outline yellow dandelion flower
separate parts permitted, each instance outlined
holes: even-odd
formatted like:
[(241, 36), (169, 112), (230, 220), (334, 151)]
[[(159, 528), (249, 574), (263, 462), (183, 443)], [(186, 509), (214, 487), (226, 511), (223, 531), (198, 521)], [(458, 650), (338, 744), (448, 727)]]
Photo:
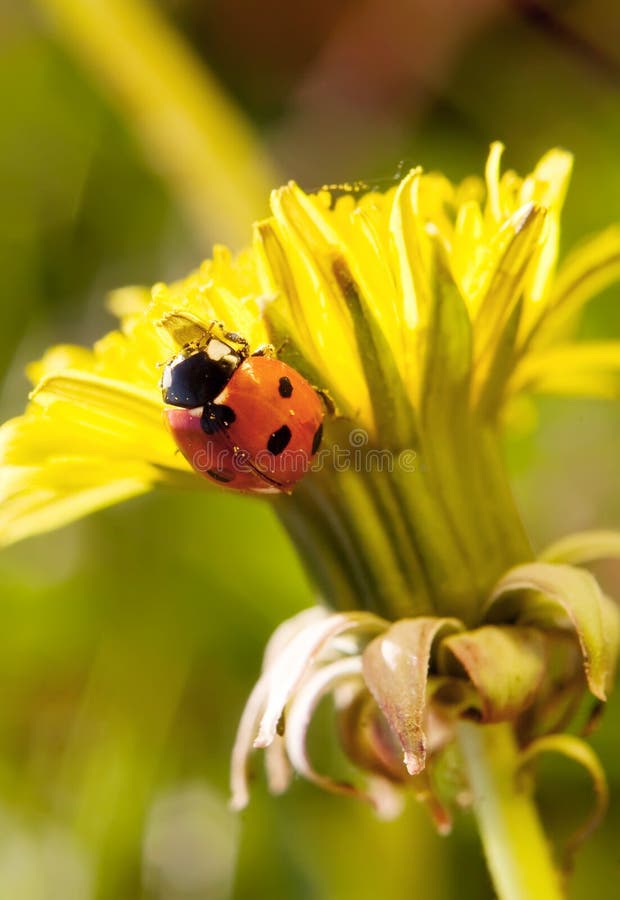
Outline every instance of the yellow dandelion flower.
[[(88, 349), (56, 346), (27, 371), (34, 385), (26, 413), (0, 428), (0, 542), (9, 543), (164, 484), (208, 489), (210, 482), (181, 455), (169, 428), (160, 383), (174, 358), (183, 362), (196, 352), (233, 354), (271, 343), (277, 355), (319, 391), (325, 402), (325, 444), (293, 491), (268, 498), (293, 538), (325, 605), (281, 626), (267, 649), (263, 672), (242, 719), (233, 759), (233, 795), (237, 807), (247, 800), (247, 763), (252, 747), (266, 748), (270, 786), (283, 790), (293, 769), (331, 790), (363, 796), (385, 813), (396, 808), (394, 785), (409, 784), (428, 804), (440, 829), (447, 830), (451, 817), (432, 774), (455, 737), (459, 740), (496, 886), (519, 882), (524, 896), (561, 894), (530, 799), (516, 788), (516, 770), (540, 752), (559, 750), (588, 767), (603, 805), (605, 790), (600, 767), (586, 746), (560, 733), (584, 695), (605, 701), (620, 647), (620, 615), (590, 574), (576, 566), (620, 551), (619, 536), (605, 531), (565, 538), (536, 560), (512, 497), (499, 443), (503, 414), (517, 395), (531, 391), (619, 396), (620, 341), (573, 341), (572, 322), (593, 295), (620, 277), (620, 226), (589, 239), (559, 263), (560, 216), (572, 165), (570, 153), (552, 149), (526, 178), (499, 169), (503, 147), (493, 144), (483, 180), (471, 177), (456, 186), (441, 175), (415, 169), (384, 192), (357, 184), (307, 194), (293, 183), (273, 192), (270, 218), (255, 224), (251, 246), (235, 258), (222, 246), (196, 272), (176, 284), (116, 291), (110, 302), (121, 326)], [(306, 734), (317, 703), (330, 692), (335, 697), (343, 746), (350, 760), (371, 776), (365, 787), (319, 775), (307, 757)], [(209, 439), (208, 405), (188, 410)], [(498, 804), (476, 801), (491, 786)], [(486, 725), (472, 731), (471, 719)]]
[[(612, 395), (618, 387), (619, 343), (576, 344), (567, 338), (567, 326), (592, 294), (620, 275), (620, 230), (612, 229), (584, 244), (557, 267), (560, 213), (573, 160), (564, 150), (549, 151), (526, 179), (500, 170), (501, 144), (491, 148), (484, 181), (473, 177), (456, 186), (440, 175), (415, 170), (385, 192), (353, 185), (308, 195), (293, 183), (273, 192), (271, 217), (255, 225), (252, 246), (234, 258), (222, 246), (191, 276), (174, 284), (117, 291), (109, 303), (121, 326), (88, 349), (56, 346), (28, 370), (34, 385), (27, 412), (0, 429), (1, 476), (0, 539), (4, 544), (61, 525), (88, 512), (165, 484), (207, 487), (181, 456), (162, 420), (161, 366), (216, 321), (246, 337), (252, 348), (271, 340), (280, 356), (329, 397), (336, 411), (328, 419), (322, 464), (301, 483), (292, 497), (276, 497), (275, 507), (299, 543), (327, 602), (339, 608), (366, 607), (391, 615), (436, 611), (473, 621), (471, 596), (480, 603), (500, 572), (532, 557), (525, 533), (518, 525), (496, 440), (498, 421), (507, 401), (525, 389)], [(389, 532), (376, 522), (390, 521)]]

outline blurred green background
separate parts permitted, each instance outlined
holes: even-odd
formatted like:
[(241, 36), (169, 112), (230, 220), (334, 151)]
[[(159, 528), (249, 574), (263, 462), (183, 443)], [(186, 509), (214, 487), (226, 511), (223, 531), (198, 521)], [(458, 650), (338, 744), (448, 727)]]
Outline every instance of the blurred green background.
[[(227, 811), (228, 758), (239, 714), (257, 673), (264, 643), (279, 621), (313, 602), (312, 591), (285, 536), (266, 506), (215, 490), (209, 497), (161, 493), (109, 510), (56, 533), (28, 541), (0, 554), (0, 900), (190, 900), (264, 897), (338, 900), (483, 898), (493, 896), (471, 820), (463, 813), (450, 839), (439, 839), (414, 803), (397, 823), (381, 824), (352, 800), (334, 799), (298, 782), (284, 799), (268, 799), (259, 779), (249, 811), (237, 817)], [(355, 179), (390, 181), (402, 160), (441, 170), (454, 179), (482, 169), (489, 141), (504, 140), (508, 165), (526, 172), (548, 147), (560, 144), (576, 153), (576, 169), (564, 220), (563, 247), (620, 218), (620, 7), (612, 0), (513, 3), (496, 0), (315, 0), (311, 3), (276, 0), (170, 0), (156, 4), (250, 122), (281, 179), (295, 178), (306, 188)], [(0, 285), (1, 419), (22, 411), (27, 389), (22, 366), (54, 341), (90, 342), (114, 325), (102, 303), (106, 291), (123, 284), (150, 283), (182, 275), (209, 252), (156, 163), (145, 153), (132, 121), (50, 25), (41, 7), (21, 0), (5, 0), (0, 8)], [(620, 405), (564, 400), (537, 403), (538, 427), (511, 435), (508, 450), (520, 504), (536, 545), (573, 530), (620, 524)], [(578, 857), (570, 897), (616, 897), (620, 870), (620, 698), (617, 694), (593, 740), (609, 776), (613, 801), (607, 820)], [(586, 777), (572, 766), (556, 761), (542, 768), (541, 801), (550, 833), (560, 842), (591, 802)], [(600, 297), (581, 326), (588, 335), (620, 335), (619, 290)], [(209, 209), (214, 241), (224, 235), (225, 209)], [(620, 596), (620, 571), (611, 565), (600, 571), (610, 589)]]

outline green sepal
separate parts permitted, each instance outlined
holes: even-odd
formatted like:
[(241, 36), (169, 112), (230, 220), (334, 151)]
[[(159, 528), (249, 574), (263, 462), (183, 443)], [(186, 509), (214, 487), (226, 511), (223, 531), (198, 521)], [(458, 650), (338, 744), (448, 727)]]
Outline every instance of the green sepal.
[(507, 573), (494, 588), (487, 609), (488, 617), (495, 619), (499, 614), (504, 621), (506, 616), (513, 617), (521, 624), (536, 625), (549, 628), (566, 627), (570, 622), (576, 633), (581, 647), (587, 681), (591, 692), (601, 700), (605, 700), (613, 679), (620, 643), (620, 619), (617, 608), (602, 593), (594, 577), (588, 572), (571, 566), (538, 562), (516, 567)]
[(611, 530), (593, 530), (571, 534), (558, 540), (543, 551), (539, 557), (542, 561), (553, 563), (563, 563), (571, 565), (581, 565), (598, 560), (620, 558), (620, 532)]
[(595, 798), (595, 802), (592, 811), (583, 824), (568, 839), (565, 852), (565, 868), (570, 870), (574, 854), (579, 847), (590, 835), (603, 819), (609, 803), (609, 792), (605, 772), (594, 750), (584, 741), (571, 734), (554, 734), (539, 738), (528, 745), (520, 759), (520, 773), (531, 766), (538, 756), (545, 753), (558, 753), (582, 766), (591, 777)]
[(532, 704), (545, 673), (546, 656), (544, 635), (537, 629), (517, 626), (486, 626), (447, 637), (441, 644), (439, 655), (440, 668), (447, 674), (465, 674), (473, 684), (479, 697), (482, 719), (486, 722), (496, 722), (515, 719), (521, 712)]
[(384, 442), (390, 443), (390, 437), (394, 436), (398, 447), (416, 446), (416, 430), (415, 411), (409, 400), (406, 388), (398, 369), (394, 354), (365, 297), (360, 285), (353, 276), (348, 262), (343, 253), (334, 250), (332, 257), (332, 270), (336, 283), (351, 316), (363, 370), (370, 388), (370, 396), (377, 432)]
[(363, 653), (363, 673), (365, 682), (402, 746), (405, 764), (410, 774), (415, 775), (424, 768), (426, 756), (426, 737), (424, 731), (424, 721), (427, 699), (426, 691), (430, 661), (434, 642), (444, 633), (461, 630), (463, 626), (458, 620), (449, 618), (420, 617), (413, 619), (402, 619), (368, 644)]

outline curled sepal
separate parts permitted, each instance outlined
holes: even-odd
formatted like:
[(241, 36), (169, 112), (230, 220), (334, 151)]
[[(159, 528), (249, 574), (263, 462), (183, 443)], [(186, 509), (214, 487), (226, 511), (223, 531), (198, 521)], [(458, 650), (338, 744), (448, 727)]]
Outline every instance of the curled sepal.
[(277, 795), (284, 793), (290, 785), (293, 774), (293, 770), (287, 755), (284, 739), (281, 735), (277, 735), (269, 747), (265, 748), (265, 767), (267, 782), (270, 793)]
[(533, 761), (543, 753), (559, 753), (583, 767), (591, 777), (595, 796), (594, 807), (583, 824), (571, 835), (566, 844), (566, 869), (570, 868), (574, 854), (580, 846), (600, 824), (608, 807), (609, 793), (605, 772), (599, 760), (591, 746), (575, 736), (566, 734), (554, 734), (539, 738), (527, 746), (520, 758), (520, 771), (528, 768)]
[(616, 602), (611, 598), (605, 594), (601, 594), (601, 613), (609, 659), (609, 669), (607, 677), (606, 686), (609, 691), (612, 688), (616, 670), (618, 658), (620, 651), (620, 611)]
[[(390, 802), (383, 808), (384, 791), (373, 793), (371, 783), (366, 791), (347, 781), (337, 780), (316, 771), (308, 757), (307, 748), (307, 737), (309, 726), (320, 701), (339, 686), (348, 681), (361, 680), (362, 674), (362, 665), (360, 656), (344, 657), (327, 664), (313, 673), (296, 693), (287, 708), (287, 719), (284, 739), (288, 757), (295, 771), (325, 790), (333, 793), (356, 797), (370, 803), (382, 818), (393, 816), (393, 804)], [(375, 787), (384, 782), (380, 779), (373, 779)]]
[(580, 565), (603, 559), (620, 558), (620, 532), (611, 530), (593, 530), (568, 535), (549, 546), (540, 555), (540, 560), (551, 563), (563, 563), (571, 565)]
[(284, 737), (287, 754), (294, 769), (306, 778), (323, 788), (333, 793), (356, 795), (360, 794), (357, 788), (349, 782), (339, 781), (318, 773), (313, 767), (308, 757), (306, 745), (307, 734), (313, 715), (322, 698), (348, 679), (361, 679), (361, 660), (359, 656), (355, 656), (337, 660), (326, 665), (314, 672), (295, 695), (288, 708), (286, 726)]
[(568, 619), (576, 633), (581, 647), (589, 690), (599, 699), (604, 701), (614, 674), (619, 646), (618, 610), (602, 593), (596, 580), (590, 573), (572, 566), (540, 562), (519, 566), (509, 571), (498, 583), (490, 598), (488, 609), (491, 619), (500, 609), (516, 617), (520, 624), (539, 625), (543, 627), (565, 627)]
[[(580, 646), (574, 634), (569, 631), (556, 630), (545, 632), (545, 667), (544, 678), (540, 685), (533, 703), (520, 718), (518, 725), (519, 734), (524, 743), (546, 734), (565, 731), (578, 713), (582, 705), (584, 694), (587, 690)], [(596, 711), (603, 705), (596, 699), (594, 706)]]
[(361, 612), (357, 613), (336, 614), (312, 623), (297, 633), (284, 647), (265, 674), (268, 684), (266, 692), (266, 702), (254, 746), (258, 748), (269, 746), (276, 734), (278, 725), (286, 705), (308, 671), (311, 664), (331, 639), (344, 633), (367, 632), (381, 632), (386, 626), (386, 622), (374, 614)]
[[(236, 810), (244, 809), (249, 800), (248, 781), (248, 762), (254, 747), (254, 742), (269, 695), (270, 679), (269, 670), (279, 655), (293, 638), (306, 627), (328, 619), (328, 613), (320, 607), (313, 607), (303, 611), (280, 625), (271, 637), (264, 652), (263, 672), (246, 703), (238, 728), (231, 759), (231, 807)], [(270, 788), (274, 793), (280, 793), (286, 789), (291, 773), (281, 736), (275, 735), (273, 742), (267, 749), (266, 761), (267, 775)]]
[(371, 641), (363, 652), (363, 674), (368, 687), (402, 746), (406, 768), (412, 776), (424, 769), (426, 754), (426, 739), (423, 726), (426, 703), (426, 689), (430, 659), (434, 642), (443, 631), (459, 631), (463, 626), (458, 620), (447, 618), (419, 617), (415, 619), (403, 619), (394, 624), (383, 634)]
[(247, 701), (238, 727), (231, 758), (231, 778), (230, 782), (231, 796), (230, 805), (232, 809), (238, 811), (244, 809), (249, 801), (248, 770), (248, 762), (253, 749), (254, 740), (267, 697), (269, 682), (265, 673), (255, 685)]
[(337, 713), (338, 731), (340, 742), (345, 754), (356, 767), (368, 773), (373, 773), (396, 783), (402, 783), (411, 778), (403, 767), (401, 745), (363, 682), (354, 692), (350, 685), (338, 689), (334, 696)]
[(450, 636), (441, 643), (440, 655), (446, 669), (454, 669), (455, 659), (476, 688), (482, 719), (487, 722), (513, 720), (534, 701), (537, 691), (545, 673), (545, 640), (542, 632), (533, 628), (513, 626), (486, 626), (478, 629)]

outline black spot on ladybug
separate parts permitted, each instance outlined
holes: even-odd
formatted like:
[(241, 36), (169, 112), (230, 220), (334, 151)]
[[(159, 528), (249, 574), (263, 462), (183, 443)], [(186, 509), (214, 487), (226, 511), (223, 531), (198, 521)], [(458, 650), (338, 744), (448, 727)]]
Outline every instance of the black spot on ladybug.
[(212, 435), (229, 427), (236, 420), (236, 416), (232, 408), (224, 404), (207, 404), (204, 408), (201, 418), (201, 428), (207, 434)]
[(313, 439), (311, 452), (313, 456), (318, 450), (321, 444), (323, 433), (323, 426), (324, 425), (320, 424), (315, 433)]
[(229, 483), (234, 480), (234, 474), (219, 472), (217, 470), (211, 469), (212, 470), (207, 470), (206, 474), (215, 480), (222, 483)]
[(289, 443), (292, 436), (290, 428), (285, 424), (271, 434), (267, 443), (267, 449), (274, 455), (278, 455), (283, 452), (283, 451)]
[(293, 391), (293, 387), (289, 378), (285, 376), (279, 379), (279, 392), (280, 396), (284, 398), (288, 398), (292, 395)]

